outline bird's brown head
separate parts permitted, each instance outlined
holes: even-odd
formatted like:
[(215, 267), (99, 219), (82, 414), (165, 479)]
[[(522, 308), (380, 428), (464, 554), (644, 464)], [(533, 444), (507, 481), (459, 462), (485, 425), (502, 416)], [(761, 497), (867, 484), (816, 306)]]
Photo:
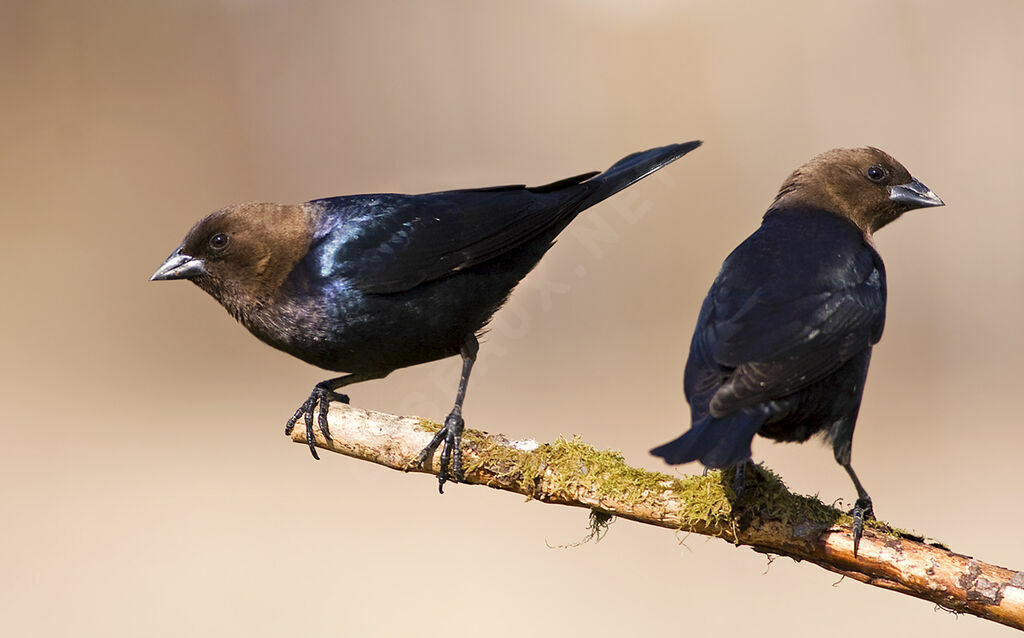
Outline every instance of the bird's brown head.
[(818, 155), (792, 173), (783, 184), (769, 212), (782, 208), (807, 206), (824, 209), (848, 218), (858, 225), (865, 234), (870, 235), (911, 209), (944, 205), (943, 201), (918, 180), (914, 179), (906, 168), (891, 156), (877, 148), (866, 147), (853, 149), (834, 149)]
[(236, 316), (248, 306), (268, 302), (281, 286), (295, 265), (308, 249), (312, 232), (312, 211), (301, 205), (292, 206), (269, 203), (247, 203), (218, 210), (196, 223), (188, 233), (182, 243), (153, 275), (150, 280), (189, 279), (209, 293)]

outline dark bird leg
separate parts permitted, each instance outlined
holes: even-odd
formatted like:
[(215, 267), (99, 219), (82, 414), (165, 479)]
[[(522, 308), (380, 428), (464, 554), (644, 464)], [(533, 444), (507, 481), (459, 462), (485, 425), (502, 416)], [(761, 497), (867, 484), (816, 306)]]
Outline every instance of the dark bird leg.
[(734, 464), (733, 490), (734, 491), (737, 504), (741, 499), (745, 488), (747, 467), (751, 460), (747, 459), (738, 462)]
[(326, 440), (331, 441), (327, 418), (330, 402), (334, 400), (349, 404), (349, 396), (336, 392), (338, 388), (377, 377), (369, 375), (349, 374), (344, 376), (320, 382), (314, 388), (309, 397), (286, 423), (285, 434), (290, 435), (295, 425), (300, 418), (304, 417), (307, 441), (313, 458), (320, 460), (315, 448), (315, 438), (313, 434), (313, 415), (319, 403), (318, 418), (318, 425)]
[(849, 462), (842, 464), (852, 480), (858, 493), (858, 498), (851, 514), (853, 518), (854, 556), (856, 558), (860, 540), (862, 536), (864, 519), (874, 519), (873, 507), (871, 498), (863, 487)]
[[(449, 478), (458, 483), (463, 477), (461, 446), (461, 438), (464, 428), (464, 422), (461, 412), (472, 367), (475, 361), (479, 346), (477, 338), (471, 334), (464, 342), (460, 351), (463, 362), (462, 371), (454, 407), (446, 419), (443, 428), (438, 431), (430, 442), (418, 455), (417, 465), (422, 468), (429, 457), (443, 441), (438, 478), (439, 484), (439, 492), (443, 494), (443, 485)], [(449, 462), (452, 467), (449, 475)]]

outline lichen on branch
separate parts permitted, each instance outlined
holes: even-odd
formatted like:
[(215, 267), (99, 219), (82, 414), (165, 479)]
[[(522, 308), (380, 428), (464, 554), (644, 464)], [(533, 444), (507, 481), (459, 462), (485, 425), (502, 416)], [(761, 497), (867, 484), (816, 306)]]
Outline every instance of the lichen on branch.
[[(617, 451), (598, 451), (575, 437), (539, 445), (532, 441), (511, 441), (503, 436), (467, 429), (463, 437), (465, 482), (523, 494), (531, 500), (586, 508), (599, 513), (672, 529), (718, 537), (759, 552), (789, 556), (869, 584), (924, 599), (956, 612), (967, 613), (1024, 630), (1024, 574), (976, 560), (879, 521), (869, 521), (855, 557), (849, 515), (814, 498), (791, 493), (776, 474), (762, 467), (749, 466), (740, 498), (734, 493), (732, 471), (709, 470), (706, 475), (678, 477), (631, 467)], [(438, 458), (429, 458), (429, 467), (415, 467), (417, 456), (440, 426), (429, 420), (373, 412), (334, 403), (329, 414), (330, 442), (315, 430), (317, 447), (405, 471), (439, 472)], [(304, 428), (295, 428), (292, 440), (306, 444)]]

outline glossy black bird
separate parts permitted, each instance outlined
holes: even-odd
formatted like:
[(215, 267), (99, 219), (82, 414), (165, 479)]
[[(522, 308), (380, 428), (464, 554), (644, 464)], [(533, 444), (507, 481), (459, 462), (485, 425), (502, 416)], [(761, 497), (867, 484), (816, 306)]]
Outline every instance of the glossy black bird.
[(944, 205), (942, 201), (889, 155), (875, 148), (834, 149), (816, 157), (790, 175), (764, 217), (761, 226), (726, 258), (700, 310), (685, 370), (684, 389), (692, 414), (692, 428), (676, 439), (651, 451), (673, 465), (698, 460), (708, 467), (723, 468), (746, 462), (751, 456), (751, 443), (755, 433), (777, 441), (803, 442), (819, 432), (832, 443), (836, 461), (846, 469), (859, 493), (854, 512), (854, 552), (859, 544), (864, 517), (873, 515), (871, 500), (851, 466), (851, 443), (873, 346), (881, 337), (885, 320), (886, 280), (884, 265), (872, 241), (872, 234), (911, 209)]
[(397, 369), (460, 354), (464, 363), (454, 406), (443, 427), (419, 457), (421, 465), (443, 441), (439, 487), (449, 478), (449, 463), (455, 481), (462, 477), (460, 441), (464, 423), (461, 413), (469, 377), (478, 349), (477, 335), (523, 277), (532, 270), (560, 233), (578, 214), (698, 147), (699, 141), (654, 148), (625, 157), (603, 173), (587, 173), (539, 187), (506, 186), (415, 195), (391, 194), (354, 195), (315, 200), (299, 205), (249, 203), (218, 210), (197, 223), (151, 279), (189, 279), (211, 295), (260, 340), (316, 366), (348, 374), (318, 383), (309, 397), (288, 421), (286, 433), (303, 417), (310, 451), (317, 458), (312, 430), (315, 411), (322, 434), (329, 439), (327, 412), (331, 400), (349, 401), (336, 390), (347, 385), (384, 376)]

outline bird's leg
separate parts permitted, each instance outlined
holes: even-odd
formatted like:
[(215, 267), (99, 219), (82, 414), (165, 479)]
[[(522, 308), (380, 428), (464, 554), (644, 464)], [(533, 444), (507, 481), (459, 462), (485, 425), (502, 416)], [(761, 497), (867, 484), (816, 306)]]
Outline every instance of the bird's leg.
[(327, 421), (329, 406), (332, 400), (350, 403), (347, 395), (336, 392), (338, 388), (372, 378), (366, 375), (349, 374), (344, 376), (320, 382), (315, 387), (307, 399), (287, 422), (285, 430), (285, 435), (290, 435), (297, 421), (304, 417), (307, 441), (308, 445), (313, 457), (320, 460), (315, 448), (315, 438), (313, 432), (313, 418), (315, 409), (318, 414), (318, 424), (322, 433), (327, 441), (332, 441)]
[[(461, 412), (471, 371), (479, 348), (479, 342), (473, 334), (464, 341), (460, 351), (463, 362), (462, 371), (454, 407), (446, 419), (444, 425), (435, 435), (431, 441), (418, 455), (417, 465), (423, 468), (429, 457), (443, 441), (438, 478), (439, 493), (443, 493), (443, 485), (450, 477), (455, 483), (463, 479), (461, 444), (461, 438), (464, 428), (464, 422)], [(452, 470), (449, 475), (449, 462)]]
[(860, 482), (850, 463), (848, 462), (842, 465), (852, 479), (858, 494), (858, 498), (851, 514), (853, 518), (854, 557), (856, 557), (863, 531), (864, 519), (874, 519), (873, 505), (870, 497)]
[(746, 473), (747, 467), (750, 462), (749, 459), (736, 462), (734, 465), (733, 488), (737, 504), (741, 499), (744, 491), (746, 480)]

